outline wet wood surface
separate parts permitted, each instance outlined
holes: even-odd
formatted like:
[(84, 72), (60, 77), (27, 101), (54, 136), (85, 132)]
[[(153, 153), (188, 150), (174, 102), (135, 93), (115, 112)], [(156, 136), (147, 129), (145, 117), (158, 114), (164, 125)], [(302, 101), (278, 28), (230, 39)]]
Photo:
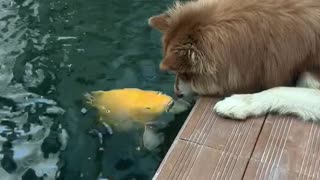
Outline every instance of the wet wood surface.
[(213, 112), (212, 108), (217, 100), (207, 97), (203, 97), (197, 102), (164, 159), (158, 169), (153, 179), (158, 180), (225, 180), (238, 180), (242, 179), (249, 180), (253, 179), (274, 180), (306, 180), (304, 179), (316, 180), (320, 180), (320, 123), (305, 122), (299, 119), (293, 117), (268, 115), (260, 118), (252, 118), (245, 121), (240, 121), (225, 119), (218, 116)]

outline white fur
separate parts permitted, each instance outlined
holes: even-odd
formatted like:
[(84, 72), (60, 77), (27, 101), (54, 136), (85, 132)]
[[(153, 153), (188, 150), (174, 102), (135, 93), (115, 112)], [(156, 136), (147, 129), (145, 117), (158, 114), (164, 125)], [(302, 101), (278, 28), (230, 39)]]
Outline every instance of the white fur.
[(302, 74), (297, 83), (297, 86), (300, 87), (306, 87), (316, 89), (320, 89), (320, 83), (311, 73), (307, 72), (306, 72)]
[(295, 115), (304, 120), (312, 120), (316, 121), (320, 120), (320, 90), (314, 89), (305, 88), (297, 87), (278, 87), (263, 91), (259, 93), (251, 94), (246, 94), (234, 95), (223, 100), (219, 102), (214, 106), (214, 110), (220, 115), (231, 118), (236, 119), (245, 119), (251, 116), (260, 116), (265, 114), (271, 112), (277, 113), (283, 115)]
[[(251, 94), (238, 94), (228, 97), (223, 100), (218, 102), (214, 107), (214, 109), (219, 115), (234, 119), (239, 119), (243, 120), (254, 115), (255, 117), (264, 115), (269, 112), (273, 112), (282, 115), (294, 115), (304, 120), (320, 121), (320, 83), (310, 72), (306, 72), (302, 74), (297, 83), (297, 87), (278, 87), (266, 90), (259, 93)], [(182, 94), (187, 95), (187, 96), (193, 94), (192, 89), (189, 83), (184, 82), (180, 79), (178, 86)]]
[(180, 93), (184, 95), (185, 96), (192, 96), (193, 94), (193, 93), (190, 83), (184, 82), (183, 80), (179, 79), (178, 88), (180, 91)]

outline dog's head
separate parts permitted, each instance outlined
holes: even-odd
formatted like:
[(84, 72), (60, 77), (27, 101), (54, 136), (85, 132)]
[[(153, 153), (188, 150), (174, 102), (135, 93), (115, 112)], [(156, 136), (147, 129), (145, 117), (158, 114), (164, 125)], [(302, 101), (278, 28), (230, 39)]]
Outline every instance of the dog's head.
[[(166, 12), (162, 14), (153, 16), (149, 18), (148, 22), (151, 27), (161, 32), (162, 34), (162, 38), (163, 58), (159, 68), (164, 71), (169, 71), (177, 74), (175, 90), (176, 92), (191, 92), (192, 87), (191, 82), (193, 75), (210, 74), (215, 73), (215, 65), (213, 61), (208, 61), (208, 56), (211, 52), (211, 44), (206, 40), (210, 39), (208, 32), (208, 24), (207, 19), (212, 10), (210, 11), (202, 11), (205, 9), (198, 7), (200, 5), (190, 1), (189, 3), (182, 5), (178, 3)], [(206, 4), (201, 4), (204, 8)], [(179, 77), (187, 77), (182, 79)], [(187, 87), (190, 89), (185, 89)]]
[(166, 71), (170, 71), (176, 73), (200, 73), (205, 70), (202, 68), (204, 59), (205, 59), (203, 52), (201, 50), (201, 34), (200, 29), (191, 25), (184, 24), (176, 25), (170, 25), (170, 16), (167, 14), (159, 14), (161, 15), (154, 16), (149, 19), (150, 26), (164, 34), (162, 38), (163, 54), (163, 59), (160, 65), (160, 69)]

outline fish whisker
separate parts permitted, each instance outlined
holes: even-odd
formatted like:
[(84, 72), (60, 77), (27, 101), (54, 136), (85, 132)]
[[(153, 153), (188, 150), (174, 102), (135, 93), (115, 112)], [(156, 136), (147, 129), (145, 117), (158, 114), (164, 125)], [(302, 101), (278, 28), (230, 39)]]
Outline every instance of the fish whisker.
[(167, 105), (167, 107), (165, 111), (165, 112), (169, 112), (171, 108), (172, 108), (174, 104), (174, 100), (172, 98), (172, 101), (171, 99)]

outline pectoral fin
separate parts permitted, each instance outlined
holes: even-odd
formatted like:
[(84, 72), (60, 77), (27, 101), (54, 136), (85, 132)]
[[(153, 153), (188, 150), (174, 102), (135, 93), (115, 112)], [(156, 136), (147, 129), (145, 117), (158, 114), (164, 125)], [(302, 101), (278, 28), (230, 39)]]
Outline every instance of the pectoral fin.
[(152, 126), (145, 125), (145, 130), (143, 136), (143, 143), (145, 148), (151, 151), (152, 150), (159, 146), (164, 140), (164, 134), (162, 133), (158, 133), (153, 129), (151, 128)]

